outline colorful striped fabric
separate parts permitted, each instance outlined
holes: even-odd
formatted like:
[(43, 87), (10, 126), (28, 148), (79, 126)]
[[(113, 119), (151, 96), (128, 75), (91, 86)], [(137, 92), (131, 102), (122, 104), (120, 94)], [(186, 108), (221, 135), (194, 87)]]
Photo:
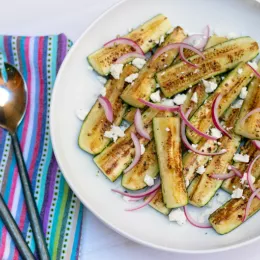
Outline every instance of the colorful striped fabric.
[[(49, 250), (52, 260), (71, 259), (77, 259), (79, 254), (79, 249), (83, 209), (82, 205), (72, 192), (65, 181), (55, 159), (50, 138), (49, 129), (49, 121), (51, 94), (56, 75), (65, 56), (72, 44), (64, 34), (55, 36), (37, 37), (22, 37), (0, 36), (0, 50), (6, 58), (9, 63), (17, 67), (22, 74), (27, 84), (28, 90), (28, 104), (26, 114), (18, 130), (18, 134), (34, 192)], [(18, 173), (15, 158), (10, 144), (11, 139), (8, 133), (0, 128), (0, 185), (2, 194), (33, 252), (35, 252), (35, 244), (29, 223)], [(0, 219), (0, 259), (12, 260), (13, 259), (19, 259), (19, 254)]]

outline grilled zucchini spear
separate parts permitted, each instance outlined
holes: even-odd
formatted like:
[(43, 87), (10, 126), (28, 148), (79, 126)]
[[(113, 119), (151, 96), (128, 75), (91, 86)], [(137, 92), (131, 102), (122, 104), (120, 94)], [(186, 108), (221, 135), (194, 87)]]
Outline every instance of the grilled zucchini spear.
[[(165, 35), (172, 27), (168, 18), (161, 14), (159, 14), (139, 27), (123, 37), (128, 38), (136, 42), (140, 46), (144, 53), (148, 52), (150, 50), (155, 46), (157, 41), (159, 41), (160, 37)], [(110, 71), (111, 64), (115, 62), (118, 58), (127, 53), (135, 51), (133, 48), (128, 45), (121, 44), (111, 47), (106, 47), (102, 48), (88, 56), (88, 61), (97, 72), (101, 75), (108, 75)]]
[(154, 139), (155, 137), (156, 149), (158, 158), (161, 180), (162, 184), (161, 184), (164, 202), (165, 202), (167, 208), (174, 208), (183, 206), (188, 203), (188, 199), (182, 169), (181, 147), (180, 132), (180, 117), (172, 117), (170, 118), (154, 118), (153, 121)]
[(197, 55), (195, 55), (188, 59), (191, 62), (198, 65), (199, 69), (193, 67), (189, 65), (184, 62), (180, 62), (172, 66), (167, 69), (156, 74), (157, 81), (159, 84), (163, 93), (166, 97), (170, 97), (187, 89), (191, 85), (198, 83), (202, 79), (206, 79), (211, 77), (225, 72), (232, 69), (237, 66), (239, 62), (246, 62), (254, 58), (258, 53), (258, 45), (256, 41), (249, 37), (243, 37), (234, 39), (214, 46), (208, 49), (203, 52), (205, 59)]
[[(101, 152), (109, 143), (110, 139), (104, 136), (105, 131), (109, 131), (111, 127), (111, 123), (107, 120), (103, 109), (98, 100), (96, 102), (82, 124), (81, 130), (79, 136), (78, 143), (80, 148), (87, 152), (91, 154), (97, 154)], [(119, 126), (127, 109), (127, 105), (123, 103), (120, 97), (125, 85), (125, 78), (131, 74), (137, 71), (137, 68), (131, 65), (126, 65), (120, 77), (118, 80), (114, 79), (110, 80), (106, 83), (106, 97), (110, 102), (113, 108), (114, 115), (114, 119), (113, 124)]]

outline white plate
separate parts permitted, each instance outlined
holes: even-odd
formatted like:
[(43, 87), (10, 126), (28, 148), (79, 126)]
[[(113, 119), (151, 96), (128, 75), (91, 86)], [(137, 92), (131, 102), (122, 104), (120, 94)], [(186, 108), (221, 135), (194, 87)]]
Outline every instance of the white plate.
[(111, 183), (101, 173), (97, 176), (98, 169), (92, 161), (92, 157), (78, 148), (77, 141), (81, 123), (75, 116), (75, 109), (85, 107), (90, 108), (99, 93), (100, 85), (96, 78), (95, 73), (87, 69), (86, 57), (107, 41), (119, 34), (126, 34), (128, 28), (135, 27), (159, 13), (162, 13), (169, 17), (174, 26), (181, 25), (189, 32), (200, 32), (203, 27), (208, 24), (219, 33), (235, 32), (239, 34), (249, 35), (260, 41), (258, 26), (260, 22), (260, 4), (250, 0), (195, 0), (128, 0), (120, 3), (110, 9), (91, 25), (74, 45), (63, 63), (56, 81), (52, 99), (51, 114), (51, 134), (55, 153), (63, 173), (69, 185), (86, 207), (109, 226), (123, 235), (137, 242), (160, 249), (169, 251), (191, 253), (213, 252), (226, 250), (250, 243), (260, 237), (259, 220), (259, 214), (253, 217), (243, 225), (229, 234), (224, 236), (217, 235), (213, 230), (204, 230), (195, 228), (188, 224), (182, 227), (169, 223), (167, 218), (148, 207), (136, 212), (128, 213), (123, 210), (128, 206), (118, 195), (111, 192), (111, 188), (120, 186), (119, 182)]

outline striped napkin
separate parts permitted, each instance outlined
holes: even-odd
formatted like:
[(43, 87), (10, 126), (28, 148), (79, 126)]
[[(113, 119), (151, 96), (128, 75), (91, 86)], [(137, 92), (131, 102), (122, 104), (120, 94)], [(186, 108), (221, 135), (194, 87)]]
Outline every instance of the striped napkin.
[[(81, 230), (83, 208), (79, 201), (66, 183), (58, 166), (54, 155), (50, 138), (49, 127), (49, 121), (51, 94), (56, 75), (65, 56), (72, 44), (63, 33), (57, 36), (35, 37), (22, 37), (0, 36), (0, 49), (8, 63), (14, 65), (22, 74), (27, 84), (28, 92), (28, 104), (26, 114), (18, 130), (18, 134), (26, 164), (32, 184), (37, 205), (39, 210), (48, 247), (52, 260), (73, 259), (77, 259), (79, 254), (79, 249)], [(0, 128), (0, 184), (1, 192), (32, 251), (35, 252), (35, 244), (29, 222), (15, 159), (11, 146), (11, 139), (8, 133)], [(15, 248), (11, 238), (0, 220), (0, 259), (10, 260), (15, 259), (19, 259), (19, 253)]]

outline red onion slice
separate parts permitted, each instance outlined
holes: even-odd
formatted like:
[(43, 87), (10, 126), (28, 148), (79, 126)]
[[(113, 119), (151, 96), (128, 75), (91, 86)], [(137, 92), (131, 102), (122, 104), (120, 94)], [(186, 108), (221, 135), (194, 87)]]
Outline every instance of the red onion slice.
[(220, 123), (219, 121), (218, 114), (218, 109), (220, 102), (222, 98), (222, 96), (220, 93), (215, 99), (212, 106), (212, 119), (214, 124), (216, 128), (222, 132), (223, 134), (227, 136), (231, 139), (232, 139), (232, 137), (223, 127)]
[[(184, 144), (187, 148), (195, 153), (200, 154), (198, 155), (210, 156), (221, 155), (227, 152), (226, 151), (225, 149), (224, 149), (218, 152), (213, 153), (203, 152), (198, 150), (193, 147), (192, 146), (189, 142), (186, 136), (185, 130), (186, 132), (185, 126), (186, 126), (184, 121), (182, 121), (181, 126), (181, 138)], [(187, 119), (188, 118), (191, 111), (191, 109), (189, 109), (185, 115)]]
[(236, 174), (233, 172), (229, 172), (231, 173), (223, 174), (213, 174), (209, 175), (211, 178), (219, 180), (224, 180), (234, 177)]
[(259, 198), (258, 196), (260, 195), (259, 192), (260, 194), (260, 188), (256, 190), (255, 190), (251, 195), (249, 199), (245, 210), (245, 214), (242, 221), (243, 222), (247, 219), (250, 212), (250, 208), (253, 200), (256, 196)]
[(152, 108), (155, 109), (162, 111), (175, 112), (179, 111), (179, 106), (169, 106), (158, 104), (153, 103), (139, 98), (138, 101), (146, 105), (147, 106)]
[(131, 52), (126, 54), (125, 54), (118, 58), (115, 63), (118, 64), (124, 63), (125, 61), (126, 60), (130, 58), (137, 58), (146, 59), (146, 56), (137, 52)]
[(252, 69), (255, 74), (256, 77), (260, 78), (260, 73), (256, 70), (249, 64), (247, 63), (248, 66)]
[(140, 46), (134, 41), (130, 39), (121, 37), (119, 38), (117, 38), (110, 41), (104, 44), (104, 47), (114, 47), (114, 45), (121, 44), (129, 45), (130, 46), (134, 48), (139, 54), (143, 54), (144, 56), (144, 53)]
[[(184, 48), (188, 49), (194, 52), (204, 59), (205, 59), (205, 57), (203, 53), (201, 51), (194, 47), (188, 44), (181, 42), (183, 43), (175, 43), (169, 44), (164, 47), (157, 50), (156, 52), (153, 56), (151, 60), (152, 61), (156, 60), (160, 55), (164, 53), (173, 49)], [(183, 61), (190, 63), (184, 58), (185, 60)], [(195, 66), (195, 65), (191, 63), (191, 64)]]
[(137, 164), (140, 159), (141, 155), (141, 145), (138, 138), (135, 133), (132, 132), (131, 135), (131, 137), (133, 141), (135, 148), (135, 156), (132, 162), (124, 171), (124, 173), (130, 172), (129, 171), (133, 168), (134, 168), (136, 164)]
[[(256, 189), (253, 184), (251, 176), (252, 169), (254, 164), (256, 161), (257, 160), (260, 158), (260, 154), (257, 156), (250, 162), (247, 173), (247, 181), (250, 188), (253, 193)], [(260, 195), (258, 194), (256, 195), (258, 199), (260, 199)]]
[(140, 209), (144, 207), (150, 203), (153, 199), (155, 196), (157, 192), (157, 190), (155, 191), (151, 194), (149, 196), (145, 202), (138, 206), (133, 208), (127, 209), (124, 210), (126, 211), (130, 211), (128, 212), (132, 211), (135, 211)]
[[(190, 128), (199, 135), (207, 139), (213, 140), (217, 140), (217, 138), (212, 136), (208, 135), (207, 134), (202, 132), (196, 128), (190, 123), (188, 119), (185, 115), (183, 109), (183, 108), (181, 105), (179, 111), (180, 112), (180, 116), (187, 126)], [(191, 107), (190, 110), (192, 111)]]
[(151, 194), (159, 188), (161, 184), (160, 179), (154, 186), (148, 189), (144, 192), (135, 194), (132, 194), (127, 192), (123, 192), (119, 190), (113, 189), (112, 190), (112, 191), (121, 195), (124, 196), (132, 198), (142, 198)]
[(241, 178), (243, 177), (243, 175), (238, 169), (231, 165), (230, 166), (229, 164), (228, 169), (235, 173), (235, 175), (236, 175)]
[(145, 129), (143, 125), (142, 118), (141, 114), (140, 109), (137, 109), (135, 114), (134, 121), (135, 126), (136, 130), (138, 133), (140, 135), (145, 138), (149, 140), (151, 140), (150, 136), (149, 135)]
[(187, 206), (182, 207), (184, 208), (184, 213), (189, 223), (194, 226), (200, 228), (212, 228), (212, 226), (208, 224), (204, 223), (200, 223), (194, 219), (192, 217), (189, 213), (187, 207)]
[(110, 102), (106, 97), (100, 96), (99, 96), (98, 100), (102, 107), (103, 107), (107, 120), (111, 123), (113, 122), (113, 110), (112, 106)]
[(260, 108), (257, 108), (253, 110), (248, 113), (245, 117), (240, 120), (240, 124), (243, 124), (247, 118), (251, 116), (252, 114), (260, 112)]
[(260, 141), (256, 140), (253, 140), (252, 142), (256, 147), (259, 151), (260, 149)]

